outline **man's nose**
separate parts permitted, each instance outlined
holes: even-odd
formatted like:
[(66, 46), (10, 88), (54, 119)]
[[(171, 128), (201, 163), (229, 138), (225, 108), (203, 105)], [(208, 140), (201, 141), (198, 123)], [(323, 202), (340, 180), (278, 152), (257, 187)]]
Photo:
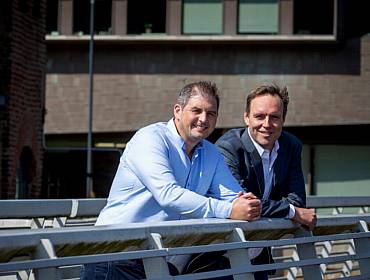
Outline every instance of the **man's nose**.
[(270, 118), (267, 116), (266, 116), (263, 123), (264, 126), (270, 126)]
[(199, 116), (199, 120), (203, 122), (205, 122), (207, 118), (207, 113), (206, 112), (202, 112)]

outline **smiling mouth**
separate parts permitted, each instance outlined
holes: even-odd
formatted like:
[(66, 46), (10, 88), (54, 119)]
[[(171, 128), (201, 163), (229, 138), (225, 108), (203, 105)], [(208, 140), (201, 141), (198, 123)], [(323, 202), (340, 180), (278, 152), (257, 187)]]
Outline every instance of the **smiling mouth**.
[(198, 130), (202, 130), (203, 131), (207, 129), (209, 127), (202, 125), (195, 125), (192, 127)]
[(263, 136), (268, 137), (272, 135), (274, 133), (270, 132), (263, 132), (259, 131), (259, 133)]

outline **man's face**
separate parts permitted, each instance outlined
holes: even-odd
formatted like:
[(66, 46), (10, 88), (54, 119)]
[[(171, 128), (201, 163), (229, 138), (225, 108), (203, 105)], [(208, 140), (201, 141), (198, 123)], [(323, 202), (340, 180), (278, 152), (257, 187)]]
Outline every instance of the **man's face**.
[(217, 104), (216, 99), (210, 96), (197, 94), (193, 96), (189, 99), (187, 104), (182, 109), (181, 105), (177, 104), (174, 107), (174, 113), (176, 126), (179, 133), (187, 145), (188, 146), (193, 147), (197, 144), (203, 139), (209, 136), (213, 131), (215, 127), (217, 119)]
[(281, 135), (282, 129), (284, 123), (283, 116), (283, 105), (280, 97), (276, 95), (274, 96), (268, 94), (266, 95), (258, 96), (251, 101), (249, 114), (244, 113), (244, 119), (247, 126), (249, 126), (249, 130), (252, 138), (265, 149), (272, 150), (275, 142)]

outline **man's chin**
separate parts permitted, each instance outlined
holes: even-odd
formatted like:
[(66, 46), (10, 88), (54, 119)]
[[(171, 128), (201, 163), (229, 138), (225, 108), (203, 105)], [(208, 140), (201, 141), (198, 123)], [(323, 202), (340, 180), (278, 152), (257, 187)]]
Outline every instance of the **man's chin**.
[(260, 137), (256, 139), (256, 142), (263, 147), (267, 146), (267, 144), (268, 146), (270, 142), (268, 138), (267, 140), (265, 137)]
[(192, 138), (196, 141), (200, 141), (208, 137), (209, 135), (210, 134), (205, 132), (199, 133), (201, 132), (197, 132), (192, 134)]

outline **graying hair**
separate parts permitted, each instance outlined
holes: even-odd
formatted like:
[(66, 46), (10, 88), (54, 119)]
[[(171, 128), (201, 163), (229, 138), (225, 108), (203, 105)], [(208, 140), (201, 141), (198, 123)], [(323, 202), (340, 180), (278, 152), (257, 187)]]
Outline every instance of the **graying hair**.
[(218, 112), (219, 104), (219, 100), (218, 89), (215, 83), (208, 81), (198, 81), (200, 82), (196, 82), (185, 85), (181, 90), (178, 97), (177, 102), (182, 108), (186, 106), (190, 98), (197, 95), (207, 96), (215, 98), (217, 105), (217, 110)]

